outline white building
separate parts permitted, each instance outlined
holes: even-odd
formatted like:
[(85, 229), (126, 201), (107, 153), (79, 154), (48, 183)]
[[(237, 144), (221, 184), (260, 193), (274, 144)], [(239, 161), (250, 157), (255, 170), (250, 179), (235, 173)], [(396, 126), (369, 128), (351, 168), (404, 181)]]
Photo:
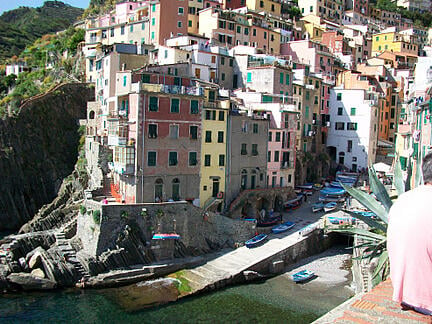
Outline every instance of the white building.
[(429, 0), (398, 0), (397, 2), (397, 6), (400, 6), (405, 8), (411, 11), (415, 11), (426, 12), (431, 10), (431, 1)]
[(6, 76), (13, 74), (17, 76), (21, 73), (28, 70), (26, 62), (22, 61), (17, 61), (10, 64), (7, 64), (5, 70)]
[(339, 89), (335, 88), (330, 91), (330, 106), (329, 111), (331, 123), (328, 134), (327, 143), (328, 150), (332, 159), (354, 171), (365, 168), (375, 162), (377, 140), (378, 136), (378, 118), (377, 99), (376, 94), (368, 93), (364, 90), (359, 89), (353, 90)]

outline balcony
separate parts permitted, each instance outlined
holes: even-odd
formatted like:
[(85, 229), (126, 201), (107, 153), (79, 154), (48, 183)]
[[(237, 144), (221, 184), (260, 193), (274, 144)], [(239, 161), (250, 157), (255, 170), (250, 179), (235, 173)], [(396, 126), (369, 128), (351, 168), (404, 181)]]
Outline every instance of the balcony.
[(117, 173), (122, 175), (129, 174), (133, 174), (135, 170), (135, 146), (114, 146), (114, 162), (110, 162), (110, 167)]
[(178, 94), (183, 95), (198, 96), (202, 96), (204, 95), (204, 91), (202, 87), (191, 87), (172, 85), (155, 84), (143, 83), (142, 86), (142, 90), (150, 92), (160, 92), (168, 94)]

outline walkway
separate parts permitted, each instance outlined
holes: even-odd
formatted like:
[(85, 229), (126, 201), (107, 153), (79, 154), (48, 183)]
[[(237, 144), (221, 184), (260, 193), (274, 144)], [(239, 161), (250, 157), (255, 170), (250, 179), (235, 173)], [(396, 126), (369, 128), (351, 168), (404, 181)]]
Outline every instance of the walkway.
[[(297, 211), (282, 214), (285, 221), (293, 221), (296, 223), (295, 227), (287, 232), (279, 234), (270, 234), (268, 240), (262, 245), (251, 249), (244, 247), (239, 248), (229, 253), (224, 254), (214, 259), (207, 262), (203, 265), (193, 269), (189, 269), (182, 271), (181, 277), (187, 280), (191, 290), (190, 294), (201, 291), (230, 282), (237, 276), (242, 275), (244, 271), (252, 269), (256, 265), (271, 258), (279, 253), (282, 253), (289, 248), (298, 243), (308, 238), (300, 236), (298, 231), (309, 224), (315, 223), (319, 225), (322, 213), (311, 213), (311, 203), (319, 196), (315, 195), (314, 199), (308, 199), (308, 202), (303, 204)], [(268, 227), (267, 231), (271, 230)]]
[(432, 323), (432, 316), (423, 315), (413, 311), (402, 311), (398, 303), (392, 301), (392, 295), (393, 289), (390, 280), (383, 282), (367, 293), (358, 295), (350, 299), (314, 322), (314, 324), (335, 323), (358, 323), (362, 324), (383, 323), (396, 323), (400, 324), (411, 323)]

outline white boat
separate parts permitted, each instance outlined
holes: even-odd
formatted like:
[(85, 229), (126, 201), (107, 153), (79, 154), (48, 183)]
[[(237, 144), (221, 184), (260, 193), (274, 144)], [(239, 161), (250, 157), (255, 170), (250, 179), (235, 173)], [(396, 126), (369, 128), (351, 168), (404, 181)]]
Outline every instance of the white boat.
[(318, 225), (314, 223), (315, 224), (311, 224), (303, 228), (299, 231), (299, 233), (301, 236), (305, 236), (309, 234), (315, 230), (318, 226)]
[(337, 203), (335, 202), (330, 202), (324, 205), (324, 211), (327, 212), (331, 211), (335, 209), (336, 209), (337, 205)]

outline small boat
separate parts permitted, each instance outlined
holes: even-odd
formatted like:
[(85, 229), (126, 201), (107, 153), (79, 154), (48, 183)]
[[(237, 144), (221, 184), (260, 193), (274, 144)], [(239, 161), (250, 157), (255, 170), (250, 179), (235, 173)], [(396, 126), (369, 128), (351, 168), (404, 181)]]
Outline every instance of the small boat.
[(312, 224), (308, 225), (303, 228), (299, 231), (299, 233), (301, 236), (305, 236), (312, 232), (317, 228), (317, 224)]
[(346, 192), (347, 191), (342, 188), (327, 187), (319, 191), (321, 195), (326, 195), (341, 196), (345, 194)]
[(324, 186), (323, 185), (319, 183), (315, 183), (313, 186), (314, 189), (317, 190), (323, 189)]
[(343, 188), (342, 184), (338, 181), (333, 181), (330, 183), (330, 187), (333, 188), (343, 189)]
[(272, 228), (272, 232), (276, 234), (279, 233), (281, 233), (287, 231), (295, 226), (295, 223), (293, 222), (288, 221)]
[(264, 234), (260, 234), (256, 236), (245, 242), (246, 247), (251, 248), (256, 246), (263, 242), (268, 236), (269, 235)]
[(276, 225), (280, 220), (281, 222), (281, 216), (276, 216), (278, 217), (267, 218), (261, 221), (258, 221), (257, 224), (258, 227), (267, 227)]
[(244, 218), (243, 221), (250, 222), (254, 223), (258, 221), (257, 220), (253, 218)]
[(300, 194), (297, 196), (298, 197), (285, 202), (284, 204), (284, 208), (288, 210), (293, 210), (299, 208), (301, 204), (303, 198), (303, 194)]
[(306, 281), (306, 280), (310, 279), (315, 276), (314, 272), (313, 272), (309, 270), (302, 270), (292, 275), (292, 280), (297, 283)]
[(298, 185), (294, 188), (298, 189), (307, 190), (312, 190), (313, 188), (313, 184), (311, 183), (306, 183), (302, 185)]
[(376, 218), (376, 214), (372, 212), (368, 211), (353, 211), (353, 213), (360, 215), (365, 217)]
[(312, 205), (312, 210), (314, 213), (319, 211), (322, 210), (323, 210), (325, 204), (321, 202), (317, 203), (316, 203)]
[(159, 233), (157, 233), (153, 235), (152, 239), (155, 240), (176, 240), (180, 239), (180, 235), (171, 233), (172, 234)]
[(336, 209), (337, 205), (337, 203), (335, 202), (328, 202), (330, 203), (326, 203), (324, 206), (324, 211), (327, 212), (331, 211), (335, 209)]
[(328, 221), (332, 224), (336, 225), (349, 224), (355, 223), (355, 218), (347, 216), (327, 216)]

